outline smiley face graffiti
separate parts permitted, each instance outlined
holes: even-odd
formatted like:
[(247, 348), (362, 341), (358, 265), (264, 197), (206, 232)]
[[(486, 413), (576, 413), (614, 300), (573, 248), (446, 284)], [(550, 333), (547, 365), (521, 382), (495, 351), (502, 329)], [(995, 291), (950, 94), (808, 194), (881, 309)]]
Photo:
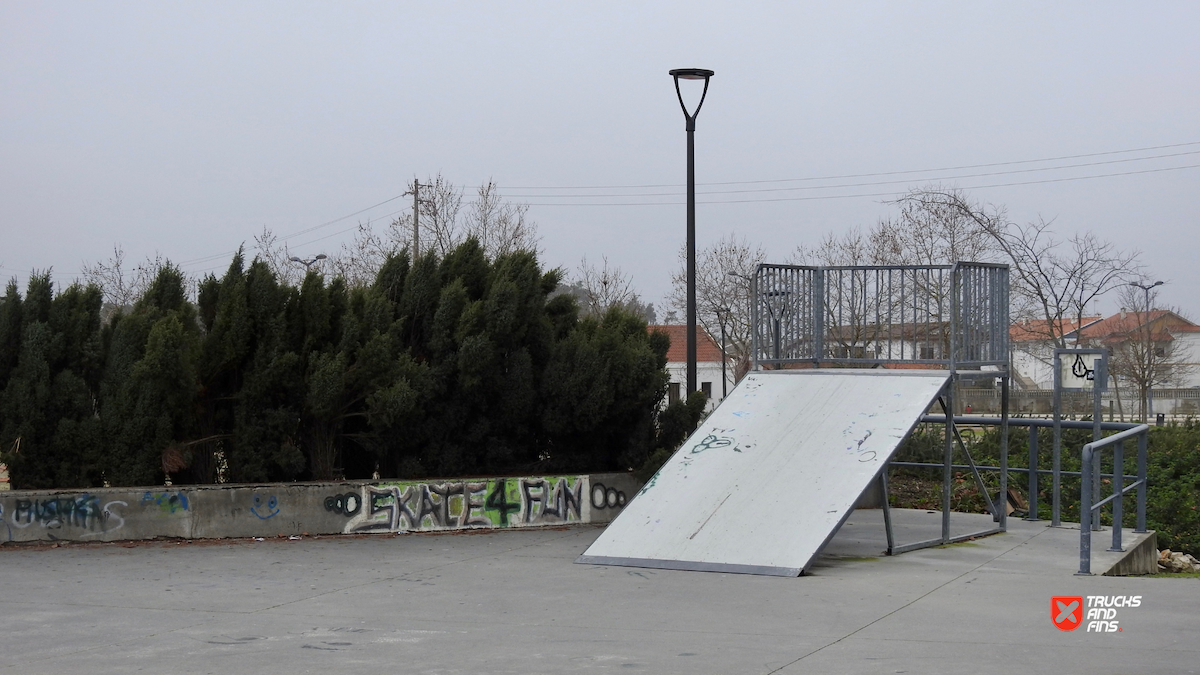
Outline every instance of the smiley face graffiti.
[(252, 499), (253, 503), (250, 509), (251, 513), (260, 519), (264, 520), (269, 519), (279, 514), (278, 501), (274, 494), (266, 498), (254, 492)]

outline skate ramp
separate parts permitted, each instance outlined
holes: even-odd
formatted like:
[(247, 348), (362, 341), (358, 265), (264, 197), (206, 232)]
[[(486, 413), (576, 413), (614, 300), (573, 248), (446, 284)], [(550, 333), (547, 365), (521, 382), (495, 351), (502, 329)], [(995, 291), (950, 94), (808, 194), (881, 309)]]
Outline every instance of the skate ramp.
[(869, 486), (948, 381), (948, 371), (816, 369), (755, 372), (746, 376), (576, 562), (654, 568), (796, 576), (805, 571), (852, 511), (856, 499)]

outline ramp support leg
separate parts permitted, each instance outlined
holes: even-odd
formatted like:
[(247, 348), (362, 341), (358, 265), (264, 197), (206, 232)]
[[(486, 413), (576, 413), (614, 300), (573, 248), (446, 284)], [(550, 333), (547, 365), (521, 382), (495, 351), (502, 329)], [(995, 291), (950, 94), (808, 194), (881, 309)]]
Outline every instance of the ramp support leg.
[(887, 544), (886, 555), (894, 555), (895, 543), (888, 496), (889, 492), (887, 482), (888, 466), (886, 463), (879, 476), (879, 485), (881, 500), (881, 505), (884, 521), (886, 538)]
[(946, 386), (943, 397), (939, 397), (939, 401), (945, 413), (943, 482), (942, 489), (942, 518), (941, 539), (942, 543), (948, 543), (950, 539), (950, 522), (953, 451), (954, 437), (954, 426), (952, 410), (952, 399), (953, 377)]
[(1009, 503), (1008, 488), (1009, 414), (1010, 392), (1009, 386), (1010, 382), (1007, 373), (1001, 378), (1002, 386), (1000, 445), (1000, 489), (999, 500), (993, 504), (993, 513), (997, 515), (1000, 530), (1007, 531), (1007, 515)]

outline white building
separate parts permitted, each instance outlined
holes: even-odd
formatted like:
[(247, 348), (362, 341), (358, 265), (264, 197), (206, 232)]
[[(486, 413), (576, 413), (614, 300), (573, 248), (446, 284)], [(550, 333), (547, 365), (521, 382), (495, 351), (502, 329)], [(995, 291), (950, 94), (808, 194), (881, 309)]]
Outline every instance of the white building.
[[(700, 326), (696, 327), (697, 344), (697, 376), (698, 388), (708, 394), (709, 402), (706, 410), (712, 410), (735, 385), (734, 363), (726, 358), (725, 377), (725, 386), (722, 388), (722, 353), (720, 345)], [(666, 402), (670, 403), (680, 399), (686, 389), (687, 342), (687, 327), (683, 325), (652, 325), (647, 329), (664, 333), (670, 338), (670, 346), (667, 356), (667, 370), (670, 377), (670, 382)]]
[(1067, 344), (1074, 345), (1074, 333), (1081, 326), (1086, 328), (1102, 320), (1100, 316), (1084, 317), (1078, 322), (1074, 319), (1064, 319), (1053, 323), (1046, 320), (1025, 320), (1012, 324), (1009, 335), (1013, 379), (1016, 387), (1022, 389), (1053, 389), (1053, 357), (1055, 337), (1068, 336)]

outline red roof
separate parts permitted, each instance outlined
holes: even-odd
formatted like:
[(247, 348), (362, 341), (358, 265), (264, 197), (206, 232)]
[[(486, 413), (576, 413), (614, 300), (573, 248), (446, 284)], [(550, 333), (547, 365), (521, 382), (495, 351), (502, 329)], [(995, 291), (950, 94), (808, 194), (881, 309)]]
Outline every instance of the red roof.
[[(1083, 317), (1078, 325), (1074, 318), (1061, 320), (1054, 322), (1044, 319), (1021, 321), (1010, 326), (1010, 342), (1024, 342), (1046, 340), (1052, 337), (1059, 337), (1074, 331), (1081, 325), (1087, 327), (1101, 320), (1101, 316)], [(1054, 329), (1052, 334), (1050, 328), (1053, 324)]]
[[(661, 332), (667, 334), (670, 339), (670, 345), (667, 355), (668, 362), (683, 363), (687, 361), (687, 327), (683, 325), (652, 325), (647, 328), (652, 332)], [(697, 362), (710, 362), (721, 363), (721, 346), (698, 324), (696, 328), (697, 344)]]
[(1171, 339), (1170, 332), (1179, 331), (1191, 332), (1196, 326), (1191, 322), (1168, 310), (1152, 310), (1148, 313), (1123, 311), (1086, 327), (1080, 332), (1084, 340), (1119, 341), (1132, 333), (1146, 330), (1147, 316), (1152, 338), (1156, 341), (1167, 341)]

